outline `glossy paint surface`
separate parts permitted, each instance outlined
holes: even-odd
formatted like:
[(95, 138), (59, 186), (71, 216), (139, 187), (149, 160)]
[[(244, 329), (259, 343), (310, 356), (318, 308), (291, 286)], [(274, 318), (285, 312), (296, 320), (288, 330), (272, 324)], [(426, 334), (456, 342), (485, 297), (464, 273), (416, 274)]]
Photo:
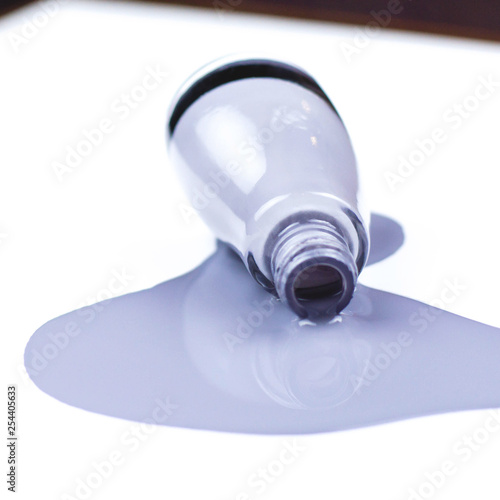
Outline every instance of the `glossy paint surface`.
[[(147, 290), (130, 294), (66, 314), (47, 323), (34, 333), (25, 350), (26, 369), (37, 386), (48, 394), (66, 403), (86, 410), (142, 422), (161, 401), (173, 401), (177, 406), (175, 413), (166, 420), (165, 425), (243, 433), (294, 434), (334, 431), (443, 412), (499, 406), (500, 400), (500, 374), (497, 361), (500, 339), (499, 329), (478, 323), (404, 297), (358, 285), (354, 298), (341, 315), (328, 325), (315, 325), (302, 321), (253, 281), (237, 256), (224, 245), (219, 245), (215, 254), (191, 272)], [(382, 216), (372, 218), (373, 263), (392, 254), (404, 241), (399, 224)]]

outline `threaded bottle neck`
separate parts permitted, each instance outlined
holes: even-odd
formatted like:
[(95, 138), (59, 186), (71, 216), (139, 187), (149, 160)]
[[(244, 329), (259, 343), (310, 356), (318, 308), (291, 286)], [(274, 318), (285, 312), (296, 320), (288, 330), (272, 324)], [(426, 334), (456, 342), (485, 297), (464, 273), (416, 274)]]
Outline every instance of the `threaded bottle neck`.
[(353, 256), (344, 238), (333, 225), (327, 222), (316, 220), (299, 223), (293, 223), (280, 232), (271, 254), (271, 271), (277, 294), (298, 316), (315, 320), (329, 320), (344, 309), (351, 299), (357, 282), (358, 272)]

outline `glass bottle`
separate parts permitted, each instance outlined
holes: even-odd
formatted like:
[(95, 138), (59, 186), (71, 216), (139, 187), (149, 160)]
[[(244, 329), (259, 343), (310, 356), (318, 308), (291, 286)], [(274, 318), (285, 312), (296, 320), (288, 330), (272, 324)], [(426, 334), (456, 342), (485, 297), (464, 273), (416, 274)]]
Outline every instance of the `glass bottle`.
[(360, 209), (359, 182), (355, 155), (346, 129), (332, 103), (313, 77), (300, 68), (277, 60), (253, 58), (233, 59), (212, 62), (188, 80), (178, 93), (171, 107), (167, 129), (169, 153), (193, 206), (218, 238), (233, 248), (257, 282), (288, 305), (298, 316), (316, 321), (334, 317), (348, 304), (354, 292), (358, 276), (367, 260), (369, 243), (367, 214)]

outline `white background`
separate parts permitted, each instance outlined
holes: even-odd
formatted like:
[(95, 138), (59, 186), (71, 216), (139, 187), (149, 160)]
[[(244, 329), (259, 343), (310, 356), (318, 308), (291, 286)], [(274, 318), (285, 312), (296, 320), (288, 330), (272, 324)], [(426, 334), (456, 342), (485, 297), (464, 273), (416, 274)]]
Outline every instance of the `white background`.
[[(305, 450), (260, 496), (246, 484), (251, 475), (278, 457), (285, 437), (230, 434), (159, 427), (134, 451), (123, 447), (121, 437), (136, 425), (127, 421), (86, 412), (58, 402), (35, 387), (23, 372), (23, 351), (30, 336), (43, 322), (97, 299), (108, 286), (113, 270), (124, 268), (135, 277), (122, 293), (146, 288), (193, 268), (213, 250), (213, 239), (200, 220), (183, 212), (186, 202), (168, 160), (164, 142), (166, 114), (174, 90), (193, 70), (216, 57), (245, 49), (291, 60), (317, 77), (343, 117), (357, 153), (369, 207), (400, 222), (407, 238), (399, 253), (363, 272), (362, 283), (430, 303), (440, 295), (445, 279), (457, 279), (468, 288), (446, 309), (478, 321), (500, 327), (499, 284), (500, 87), (456, 127), (444, 118), (448, 109), (472, 96), (482, 76), (500, 82), (500, 48), (498, 44), (365, 29), (332, 24), (286, 20), (243, 14), (236, 9), (205, 11), (184, 8), (98, 2), (38, 3), (0, 19), (0, 191), (0, 283), (2, 364), (6, 369), (3, 387), (15, 382), (19, 395), (19, 456), (18, 499), (74, 498), (78, 478), (85, 481), (94, 470), (92, 462), (106, 460), (113, 451), (122, 452), (123, 462), (91, 493), (90, 498), (235, 499), (245, 490), (252, 498), (293, 499), (405, 499), (448, 459), (457, 464), (456, 472), (430, 496), (441, 499), (499, 498), (500, 435), (493, 435), (465, 464), (453, 451), (454, 444), (483, 425), (488, 412), (478, 411), (434, 416), (344, 432), (298, 437)], [(397, 171), (400, 154), (408, 159), (417, 139), (429, 138), (436, 127), (444, 128), (448, 138), (392, 192), (384, 173)], [(114, 121), (114, 130), (75, 168), (58, 179), (53, 162), (64, 162), (68, 146), (75, 147), (104, 117)], [(158, 67), (169, 75), (127, 115), (116, 112), (116, 100), (142, 82), (148, 68)], [(347, 57), (347, 43), (357, 50)]]

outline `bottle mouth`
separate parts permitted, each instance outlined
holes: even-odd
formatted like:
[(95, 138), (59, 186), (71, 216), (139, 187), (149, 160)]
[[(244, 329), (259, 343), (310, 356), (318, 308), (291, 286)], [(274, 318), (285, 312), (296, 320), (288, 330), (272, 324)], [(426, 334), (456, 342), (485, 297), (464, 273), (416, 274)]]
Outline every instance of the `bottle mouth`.
[(285, 235), (276, 245), (272, 258), (272, 270), (275, 287), (279, 298), (289, 306), (298, 316), (319, 322), (330, 320), (344, 309), (352, 298), (356, 284), (358, 272), (352, 255), (345, 241), (336, 231), (324, 231), (324, 228), (310, 228), (305, 225), (294, 230), (292, 235)]
[(324, 264), (313, 264), (299, 272), (293, 283), (293, 287), (295, 296), (299, 301), (312, 301), (320, 299), (324, 297), (332, 297), (337, 295), (343, 291), (343, 282), (341, 274), (335, 267)]
[(287, 303), (298, 316), (316, 321), (326, 321), (334, 317), (342, 311), (350, 301), (354, 293), (356, 278), (355, 268), (346, 264), (344, 257), (339, 255), (329, 255), (324, 250), (319, 256), (317, 251), (311, 261), (306, 261), (297, 265), (290, 263), (280, 277), (281, 282), (277, 289), (278, 294), (283, 301)]

